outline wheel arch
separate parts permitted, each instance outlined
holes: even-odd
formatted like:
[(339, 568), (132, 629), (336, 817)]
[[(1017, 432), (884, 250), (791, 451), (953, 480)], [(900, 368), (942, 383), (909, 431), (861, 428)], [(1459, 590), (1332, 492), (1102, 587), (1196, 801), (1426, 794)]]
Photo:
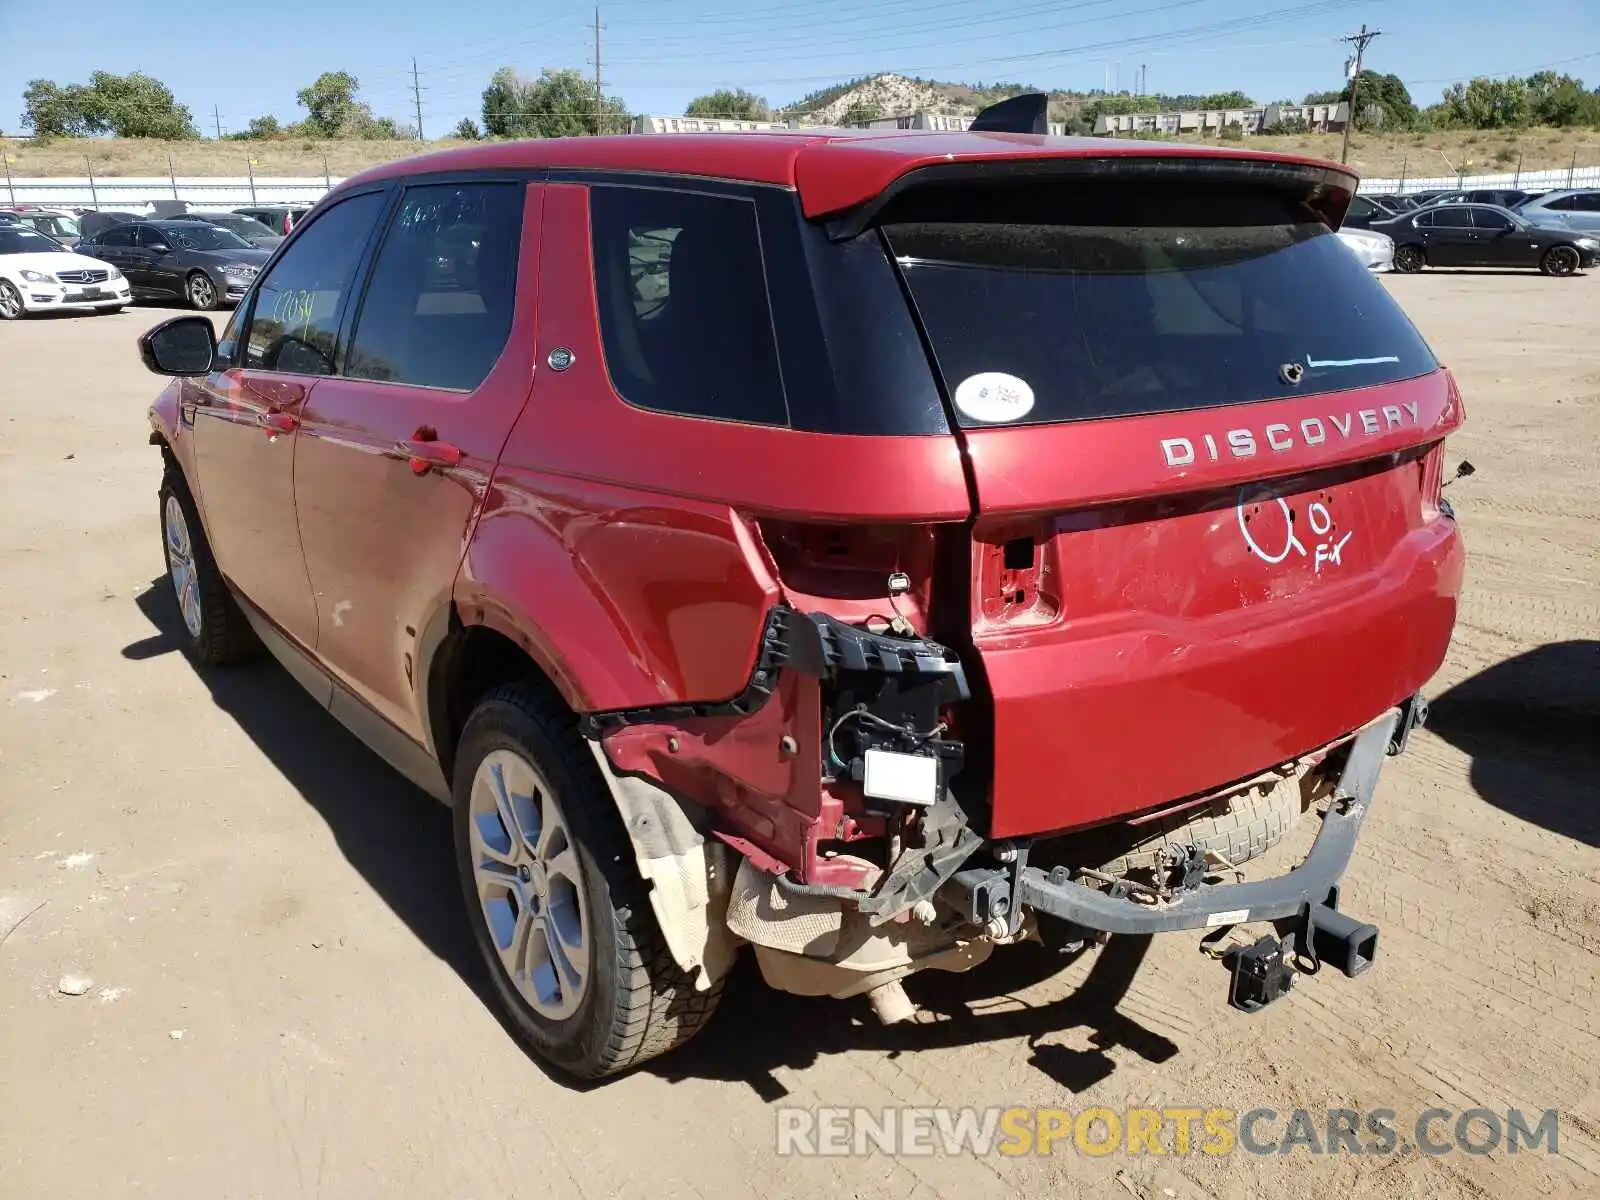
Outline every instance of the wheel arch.
[[(632, 848), (636, 868), (648, 887), (651, 906), (674, 962), (694, 979), (696, 991), (707, 991), (730, 970), (739, 942), (725, 926), (727, 892), (733, 873), (729, 849), (706, 832), (708, 823), (702, 809), (647, 780), (619, 774), (595, 740), (583, 738)], [(575, 718), (585, 711), (585, 701), (567, 671), (540, 649), (545, 640), (510, 624), (503, 615), (486, 618), (488, 610), (473, 608), (468, 622), (452, 603), (425, 628), (419, 640), (425, 668), (424, 702), (430, 747), (448, 782), (454, 780), (456, 747), (476, 702), (506, 683), (531, 681), (556, 693)]]

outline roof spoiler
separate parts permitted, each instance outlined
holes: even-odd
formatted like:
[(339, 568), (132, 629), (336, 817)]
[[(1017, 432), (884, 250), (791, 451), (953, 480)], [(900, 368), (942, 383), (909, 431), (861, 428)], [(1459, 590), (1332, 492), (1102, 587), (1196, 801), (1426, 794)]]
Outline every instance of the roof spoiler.
[(1048, 93), (1024, 93), (979, 110), (969, 127), (971, 132), (1000, 132), (1045, 135), (1049, 134), (1048, 113)]

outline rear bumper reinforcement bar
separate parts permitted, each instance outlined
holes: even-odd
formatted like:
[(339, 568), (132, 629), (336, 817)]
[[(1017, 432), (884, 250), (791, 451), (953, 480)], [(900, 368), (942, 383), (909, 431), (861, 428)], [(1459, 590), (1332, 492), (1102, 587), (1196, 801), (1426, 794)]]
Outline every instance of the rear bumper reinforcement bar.
[(1003, 868), (969, 869), (957, 873), (945, 893), (979, 925), (1031, 908), (1089, 930), (1115, 934), (1147, 934), (1295, 917), (1325, 904), (1344, 873), (1370, 806), (1376, 782), (1401, 716), (1393, 710), (1360, 732), (1352, 743), (1334, 795), (1310, 853), (1296, 869), (1273, 879), (1222, 885), (1201, 883), (1160, 902), (1119, 896), (1072, 881), (1068, 868), (1057, 867), (1049, 871), (1027, 866), (1014, 875)]

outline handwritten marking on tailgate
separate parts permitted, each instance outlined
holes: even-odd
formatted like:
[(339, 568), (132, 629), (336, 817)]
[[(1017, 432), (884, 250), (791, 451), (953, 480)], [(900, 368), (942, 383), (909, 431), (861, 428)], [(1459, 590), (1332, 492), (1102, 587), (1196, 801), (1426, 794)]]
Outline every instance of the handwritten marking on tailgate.
[[(1253, 554), (1270, 564), (1282, 563), (1293, 553), (1312, 558), (1315, 573), (1320, 574), (1325, 565), (1342, 566), (1341, 552), (1352, 536), (1352, 531), (1334, 538), (1334, 522), (1330, 509), (1321, 501), (1311, 501), (1307, 507), (1307, 520), (1313, 534), (1326, 540), (1317, 542), (1309, 553), (1295, 533), (1293, 511), (1287, 500), (1264, 486), (1241, 488), (1236, 506), (1236, 519), (1247, 548)], [(1281, 549), (1268, 549), (1278, 545), (1281, 536), (1276, 532), (1251, 531), (1252, 510), (1275, 502), (1282, 516)]]
[[(1255, 457), (1262, 441), (1274, 452), (1288, 451), (1299, 445), (1316, 446), (1330, 438), (1329, 426), (1343, 440), (1372, 436), (1407, 425), (1420, 426), (1419, 405), (1413, 401), (1397, 405), (1384, 406), (1304, 418), (1295, 426), (1282, 422), (1269, 423), (1258, 432), (1249, 428), (1230, 429), (1222, 433), (1220, 438), (1233, 458)], [(1163, 438), (1160, 443), (1167, 466), (1175, 468), (1191, 465), (1196, 461), (1197, 447), (1190, 437)], [(1207, 432), (1201, 438), (1208, 461), (1218, 461), (1222, 454), (1217, 438)]]

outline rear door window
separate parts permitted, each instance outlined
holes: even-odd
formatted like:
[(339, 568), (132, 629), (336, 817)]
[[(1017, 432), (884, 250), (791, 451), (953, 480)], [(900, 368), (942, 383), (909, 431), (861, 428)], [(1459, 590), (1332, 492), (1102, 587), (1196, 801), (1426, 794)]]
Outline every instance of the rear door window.
[(755, 204), (747, 198), (659, 188), (595, 185), (590, 194), (596, 293), (607, 366), (616, 391), (628, 404), (655, 411), (765, 425), (787, 425), (788, 411), (779, 365)]
[(1470, 228), (1472, 224), (1470, 211), (1464, 207), (1458, 206), (1442, 207), (1434, 212), (1432, 224), (1437, 228)]
[[(911, 293), (961, 424), (1055, 422), (1196, 409), (1378, 384), (1428, 373), (1436, 363), (1419, 334), (1382, 288), (1318, 219), (1286, 198), (1143, 193), (1114, 188), (1102, 196), (1029, 204), (1019, 220), (931, 220), (889, 224), (883, 231)], [(999, 379), (1006, 406), (963, 405), (963, 390)]]

